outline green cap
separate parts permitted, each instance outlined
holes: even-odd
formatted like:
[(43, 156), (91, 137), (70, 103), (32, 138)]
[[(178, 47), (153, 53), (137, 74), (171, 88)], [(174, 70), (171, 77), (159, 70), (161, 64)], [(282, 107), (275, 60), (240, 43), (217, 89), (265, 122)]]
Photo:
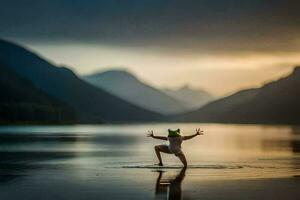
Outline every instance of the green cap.
[(168, 129), (168, 134), (169, 132), (168, 137), (176, 137), (180, 136), (180, 129), (174, 130)]

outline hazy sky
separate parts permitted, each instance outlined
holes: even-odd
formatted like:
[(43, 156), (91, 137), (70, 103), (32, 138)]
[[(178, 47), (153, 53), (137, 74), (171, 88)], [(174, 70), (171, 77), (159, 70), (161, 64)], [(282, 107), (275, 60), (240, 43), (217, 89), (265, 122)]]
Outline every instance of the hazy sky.
[(240, 89), (260, 85), (266, 81), (275, 79), (288, 73), (294, 65), (298, 64), (300, 59), (300, 2), (295, 0), (176, 0), (109, 0), (103, 1), (93, 0), (0, 0), (0, 36), (21, 43), (42, 55), (55, 63), (69, 66), (79, 74), (85, 74), (100, 70), (118, 67), (127, 69), (138, 75), (141, 79), (157, 87), (178, 87), (185, 84), (206, 89), (217, 95), (224, 95)]

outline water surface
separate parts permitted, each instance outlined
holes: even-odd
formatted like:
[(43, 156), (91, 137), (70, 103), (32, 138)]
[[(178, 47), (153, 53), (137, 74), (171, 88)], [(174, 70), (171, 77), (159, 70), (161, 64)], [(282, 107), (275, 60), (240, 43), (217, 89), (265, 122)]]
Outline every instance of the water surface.
[[(298, 195), (300, 170), (300, 131), (299, 127), (281, 126), (241, 125), (200, 124), (150, 124), (128, 125), (81, 125), (59, 126), (0, 126), (0, 196), (6, 199), (18, 199), (22, 197), (29, 199), (39, 199), (46, 191), (48, 195), (42, 199), (86, 199), (142, 199), (167, 199), (197, 199), (204, 195), (205, 199), (216, 198), (240, 199), (242, 194), (257, 194), (259, 198), (264, 194), (257, 193), (260, 188), (265, 191), (276, 189), (278, 180), (281, 188), (287, 188)], [(184, 135), (193, 134), (198, 126), (205, 131), (205, 135), (184, 142), (183, 147), (190, 167), (186, 170), (181, 170), (181, 163), (174, 155), (163, 154), (163, 160), (166, 166), (162, 170), (151, 165), (157, 162), (153, 149), (154, 145), (166, 142), (145, 137), (147, 130), (153, 130), (156, 135), (166, 135), (168, 128), (180, 128)], [(280, 190), (276, 196), (284, 198), (284, 191), (281, 195)], [(271, 197), (263, 196), (269, 199), (275, 194), (270, 192)], [(237, 189), (244, 192), (236, 193)], [(224, 192), (230, 196), (223, 196)], [(219, 196), (215, 196), (218, 191)]]

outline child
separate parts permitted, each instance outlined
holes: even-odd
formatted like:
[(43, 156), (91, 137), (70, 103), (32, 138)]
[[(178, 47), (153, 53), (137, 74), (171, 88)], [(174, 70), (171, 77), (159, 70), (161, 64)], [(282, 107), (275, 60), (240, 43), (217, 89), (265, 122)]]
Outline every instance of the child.
[(173, 131), (169, 129), (168, 128), (169, 135), (168, 133), (168, 137), (160, 136), (154, 136), (153, 131), (149, 131), (148, 137), (151, 137), (156, 139), (167, 140), (169, 141), (169, 145), (159, 145), (155, 146), (155, 151), (159, 161), (158, 165), (160, 166), (164, 166), (163, 165), (161, 157), (160, 152), (171, 154), (175, 154), (181, 161), (186, 169), (187, 165), (187, 162), (184, 154), (181, 149), (181, 147), (182, 141), (191, 139), (198, 135), (203, 135), (203, 131), (200, 131), (200, 127), (199, 129), (196, 129), (196, 133), (194, 135), (186, 136), (181, 136), (180, 133), (180, 129)]

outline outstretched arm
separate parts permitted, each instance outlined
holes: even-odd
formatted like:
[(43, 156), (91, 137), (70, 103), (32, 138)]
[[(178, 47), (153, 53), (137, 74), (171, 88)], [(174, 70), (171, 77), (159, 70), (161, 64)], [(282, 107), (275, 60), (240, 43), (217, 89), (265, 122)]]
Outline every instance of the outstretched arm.
[(167, 137), (161, 136), (154, 136), (153, 131), (148, 131), (148, 132), (147, 136), (155, 139), (166, 140), (167, 140)]
[(188, 140), (193, 138), (197, 136), (198, 135), (205, 135), (202, 133), (204, 132), (199, 129), (201, 128), (197, 129), (196, 128), (196, 133), (192, 135), (187, 136), (183, 136), (183, 140)]

